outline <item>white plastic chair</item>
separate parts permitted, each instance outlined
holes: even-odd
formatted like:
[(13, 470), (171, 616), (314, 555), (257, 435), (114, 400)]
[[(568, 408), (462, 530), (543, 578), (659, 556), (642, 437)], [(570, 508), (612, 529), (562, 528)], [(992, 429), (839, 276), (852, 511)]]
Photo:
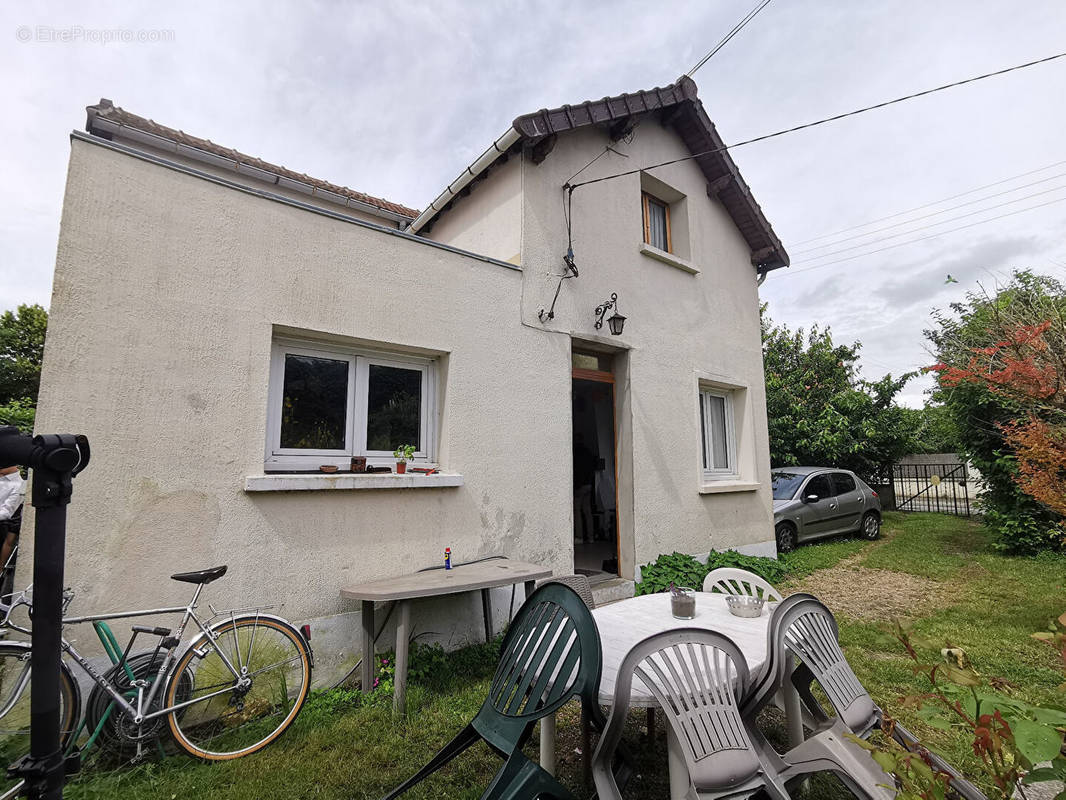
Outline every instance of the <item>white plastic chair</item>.
[(768, 602), (778, 602), (782, 600), (782, 596), (779, 591), (768, 582), (759, 576), (746, 570), (735, 568), (718, 568), (711, 571), (706, 577), (703, 584), (703, 592), (719, 592), (725, 594), (743, 596), (762, 597)]
[[(880, 724), (884, 714), (862, 686), (840, 648), (838, 627), (832, 612), (811, 595), (793, 595), (778, 608), (782, 617), (770, 621), (770, 640), (780, 639), (786, 648), (803, 661), (790, 678), (796, 686), (804, 705), (804, 719), (815, 718), (814, 727), (821, 731), (822, 741), (798, 747), (785, 755), (791, 766), (783, 771), (786, 775), (829, 768), (825, 748), (828, 740), (837, 763), (850, 763), (851, 772), (866, 773), (869, 796), (877, 796), (877, 787), (869, 784), (881, 778), (879, 768), (872, 768), (863, 750), (845, 737), (849, 733), (866, 739)], [(914, 735), (897, 722), (892, 728), (892, 737), (910, 752), (921, 752), (933, 768), (949, 776), (951, 796), (969, 800), (988, 800), (982, 792), (940, 756), (924, 748)], [(820, 684), (838, 716), (830, 718), (815, 699), (810, 688), (814, 680)], [(830, 742), (834, 737), (839, 738), (843, 731), (845, 738), (841, 743)], [(885, 797), (895, 796), (891, 791)]]
[(766, 763), (753, 745), (738, 706), (749, 689), (749, 674), (745, 659), (734, 643), (723, 635), (703, 629), (675, 629), (646, 638), (626, 655), (617, 674), (613, 707), (593, 760), (593, 775), (599, 799), (608, 800), (622, 799), (611, 769), (616, 748), (620, 742), (630, 704), (633, 676), (644, 684), (660, 704), (680, 747), (694, 791), (690, 797), (706, 800), (717, 798), (747, 798), (762, 790), (773, 800), (786, 800), (790, 797), (772, 765)]
[(837, 716), (848, 730), (858, 736), (865, 738), (880, 725), (882, 714), (855, 674), (839, 646), (839, 630), (835, 619), (827, 607), (811, 595), (801, 595), (805, 600), (790, 603), (788, 609), (794, 609), (798, 604), (803, 611), (787, 611), (791, 619), (784, 633), (783, 644), (801, 663), (790, 676), (807, 712), (821, 723), (831, 720), (814, 697), (810, 687), (816, 681), (825, 693)]
[[(833, 771), (857, 797), (869, 800), (888, 800), (896, 796), (894, 779), (877, 765), (869, 753), (847, 737), (869, 732), (880, 721), (880, 712), (847, 663), (838, 644), (836, 624), (829, 609), (811, 595), (797, 594), (784, 599), (774, 610), (769, 624), (767, 659), (763, 670), (743, 706), (742, 715), (751, 728), (758, 713), (773, 699), (785, 680), (792, 679), (807, 704), (813, 704), (821, 721), (807, 740), (778, 757), (756, 728), (752, 733), (755, 745), (764, 760), (774, 765), (783, 780), (789, 783), (817, 771)], [(829, 718), (810, 694), (810, 674), (819, 682), (836, 710), (837, 717)], [(790, 668), (792, 655), (802, 660), (802, 666), (793, 673)], [(804, 666), (810, 673), (801, 673)]]

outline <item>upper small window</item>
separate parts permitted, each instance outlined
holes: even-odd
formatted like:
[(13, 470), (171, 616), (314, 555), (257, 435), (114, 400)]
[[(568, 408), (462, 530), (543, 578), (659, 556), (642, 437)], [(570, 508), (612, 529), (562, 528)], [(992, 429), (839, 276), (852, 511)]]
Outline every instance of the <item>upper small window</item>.
[(391, 353), (354, 350), (320, 343), (282, 340), (274, 343), (270, 381), (267, 454), (266, 463), (270, 469), (316, 469), (323, 463), (346, 467), (351, 456), (364, 456), (383, 465), (392, 463), (392, 451), (403, 445), (414, 445), (416, 460), (432, 461), (435, 436), (435, 362), (430, 359)]
[(672, 252), (670, 217), (670, 210), (669, 205), (646, 192), (642, 193), (644, 242), (665, 252)]
[(737, 473), (733, 405), (733, 393), (728, 391), (710, 390), (702, 390), (700, 394), (701, 427), (702, 439), (702, 464), (705, 478), (712, 479), (735, 477)]

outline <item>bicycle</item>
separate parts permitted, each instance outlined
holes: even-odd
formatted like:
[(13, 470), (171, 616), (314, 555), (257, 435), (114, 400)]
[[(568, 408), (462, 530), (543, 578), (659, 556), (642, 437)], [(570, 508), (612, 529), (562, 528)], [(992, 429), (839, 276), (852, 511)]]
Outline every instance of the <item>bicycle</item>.
[[(195, 612), (203, 587), (226, 574), (226, 566), (172, 575), (171, 579), (196, 585), (192, 600), (185, 606), (63, 618), (64, 626), (92, 623), (112, 666), (101, 672), (64, 637), (61, 648), (94, 684), (82, 714), (80, 689), (66, 660), (61, 662), (60, 691), (61, 744), (66, 755), (79, 754), (98, 742), (122, 759), (137, 762), (155, 747), (161, 750), (166, 733), (188, 755), (210, 761), (227, 760), (255, 753), (278, 739), (297, 717), (309, 692), (313, 659), (308, 625), (299, 630), (281, 617), (263, 613), (270, 605), (218, 611), (208, 604), (213, 615), (203, 620)], [(30, 642), (0, 640), (0, 770), (29, 750), (30, 688)], [(127, 647), (121, 649), (106, 620), (182, 614), (177, 629), (134, 625)], [(10, 604), (0, 603), (0, 628), (29, 634), (31, 629), (12, 622), (13, 611), (27, 605), (32, 623), (31, 587), (12, 596)], [(158, 637), (154, 649), (134, 653), (134, 644), (140, 634)], [(0, 790), (0, 800), (16, 796), (20, 787), (9, 780)], [(187, 644), (182, 641), (190, 621), (200, 630)], [(75, 596), (69, 589), (64, 594), (64, 614)], [(89, 736), (79, 748), (78, 742), (84, 732)]]

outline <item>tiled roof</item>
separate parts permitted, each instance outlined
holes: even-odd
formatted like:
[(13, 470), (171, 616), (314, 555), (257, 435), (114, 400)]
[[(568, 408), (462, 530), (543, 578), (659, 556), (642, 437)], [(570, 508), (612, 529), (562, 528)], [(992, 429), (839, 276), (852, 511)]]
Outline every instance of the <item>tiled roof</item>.
[(219, 157), (237, 162), (239, 172), (241, 166), (248, 166), (264, 172), (270, 173), (409, 219), (414, 219), (420, 212), (414, 209), (287, 169), (212, 142), (160, 124), (114, 106), (110, 100), (102, 99), (98, 104), (86, 107), (88, 116), (86, 128), (91, 133), (100, 134), (103, 126), (93, 127), (97, 120), (103, 120), (154, 135)]
[(622, 131), (641, 116), (658, 113), (661, 123), (675, 129), (693, 155), (700, 154), (694, 159), (708, 180), (708, 194), (716, 197), (729, 213), (751, 249), (753, 264), (768, 269), (787, 266), (790, 258), (740, 173), (698, 97), (696, 84), (690, 77), (684, 76), (669, 86), (540, 111), (518, 117), (512, 125), (529, 144), (568, 130), (589, 126), (603, 126)]

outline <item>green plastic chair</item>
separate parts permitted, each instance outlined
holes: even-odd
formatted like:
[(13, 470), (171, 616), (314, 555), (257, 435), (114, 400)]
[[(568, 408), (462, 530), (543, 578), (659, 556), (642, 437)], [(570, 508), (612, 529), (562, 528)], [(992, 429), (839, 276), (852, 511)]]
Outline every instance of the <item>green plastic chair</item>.
[(551, 775), (520, 752), (536, 722), (556, 711), (572, 698), (579, 697), (583, 711), (600, 731), (606, 723), (598, 701), (602, 662), (600, 638), (593, 617), (577, 593), (561, 583), (549, 583), (536, 590), (521, 607), (504, 640), (501, 657), (486, 699), (474, 720), (420, 770), (382, 799), (394, 800), (481, 739), (506, 761), (482, 796), (482, 800), (516, 800), (539, 797), (572, 800), (572, 794)]

